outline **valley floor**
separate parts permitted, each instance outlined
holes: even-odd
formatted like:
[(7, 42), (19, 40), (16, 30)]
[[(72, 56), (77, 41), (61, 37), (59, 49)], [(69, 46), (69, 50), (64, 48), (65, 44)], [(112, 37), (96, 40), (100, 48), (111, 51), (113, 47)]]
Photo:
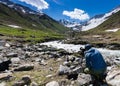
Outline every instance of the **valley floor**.
[[(58, 41), (55, 41), (51, 42), (47, 42), (39, 44), (25, 44), (13, 42), (9, 42), (0, 48), (0, 52), (1, 56), (0, 58), (1, 62), (8, 59), (9, 57), (12, 61), (12, 63), (10, 67), (10, 70), (6, 72), (1, 72), (0, 75), (0, 85), (2, 84), (6, 84), (2, 86), (23, 86), (23, 84), (28, 84), (26, 85), (32, 84), (30, 86), (49, 86), (49, 85), (46, 84), (51, 84), (50, 86), (53, 86), (54, 83), (55, 85), (56, 86), (81, 86), (85, 85), (89, 86), (89, 81), (91, 80), (87, 77), (89, 77), (89, 75), (83, 73), (84, 64), (84, 60), (81, 57), (78, 51), (80, 47), (84, 47), (84, 45), (83, 45), (63, 44), (62, 42)], [(119, 63), (120, 57), (120, 51), (115, 50), (99, 49), (104, 56), (106, 61), (107, 61), (108, 67), (108, 73), (107, 82), (109, 83), (114, 85), (112, 86), (119, 86), (120, 84), (119, 82), (117, 82), (120, 78), (118, 77), (120, 76), (119, 71), (120, 61)], [(72, 77), (76, 75), (71, 75), (78, 73), (79, 71), (79, 74), (77, 74), (78, 77), (79, 78)], [(75, 57), (75, 61), (71, 62), (73, 57)], [(59, 73), (61, 73), (64, 75), (59, 75)], [(5, 42), (1, 42), (2, 44)], [(46, 46), (47, 44), (48, 46), (48, 47)], [(69, 60), (69, 61), (66, 60), (70, 59)], [(66, 66), (69, 65), (69, 67)], [(82, 82), (79, 81), (83, 80), (82, 81)], [(113, 82), (115, 82), (117, 83), (113, 83)], [(71, 69), (68, 68), (73, 68)], [(60, 71), (65, 71), (63, 72)], [(67, 76), (70, 75), (69, 77)]]

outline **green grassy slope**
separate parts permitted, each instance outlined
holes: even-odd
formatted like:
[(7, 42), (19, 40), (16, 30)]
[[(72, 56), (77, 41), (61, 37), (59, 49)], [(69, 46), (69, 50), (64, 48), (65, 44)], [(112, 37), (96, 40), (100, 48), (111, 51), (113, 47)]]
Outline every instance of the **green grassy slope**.
[[(87, 35), (92, 34), (90, 35), (94, 34), (92, 35), (97, 34), (102, 34), (100, 35), (105, 34), (109, 33), (104, 31), (110, 29), (120, 28), (120, 11), (116, 13), (111, 16), (110, 17), (110, 18), (101, 24), (97, 27), (87, 31), (86, 32), (82, 32), (82, 36), (83, 34)], [(112, 34), (114, 33), (110, 33), (108, 34)]]
[[(114, 43), (120, 43), (120, 15), (120, 11), (116, 13), (109, 17), (109, 19), (105, 21), (97, 27), (87, 31), (80, 32), (76, 35), (76, 39), (79, 39), (77, 40), (81, 39), (85, 41), (87, 41), (91, 43), (105, 43), (109, 44)], [(106, 32), (106, 30), (116, 29), (117, 27), (119, 30), (116, 32)]]
[[(63, 38), (64, 33), (69, 30), (67, 29), (69, 28), (67, 28), (60, 24), (59, 23), (48, 16), (44, 14), (45, 15), (33, 14), (24, 14), (14, 10), (15, 9), (12, 9), (6, 6), (7, 5), (0, 4), (0, 34), (7, 36), (14, 36), (19, 38), (23, 38), (25, 40), (33, 40), (33, 39), (38, 41), (42, 40), (42, 41), (53, 39)], [(6, 25), (17, 25), (21, 27), (22, 28), (15, 28), (9, 27)]]

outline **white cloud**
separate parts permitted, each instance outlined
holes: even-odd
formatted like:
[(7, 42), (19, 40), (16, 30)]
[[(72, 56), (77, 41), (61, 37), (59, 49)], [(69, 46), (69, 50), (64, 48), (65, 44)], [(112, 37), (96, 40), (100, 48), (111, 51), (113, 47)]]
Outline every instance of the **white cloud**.
[(46, 9), (50, 6), (49, 5), (45, 0), (20, 0), (18, 1), (24, 2), (31, 5), (35, 7), (39, 10)]
[(84, 10), (79, 9), (75, 8), (74, 11), (63, 11), (63, 15), (69, 16), (71, 19), (75, 19), (84, 20), (89, 19), (89, 15), (87, 13), (86, 14)]

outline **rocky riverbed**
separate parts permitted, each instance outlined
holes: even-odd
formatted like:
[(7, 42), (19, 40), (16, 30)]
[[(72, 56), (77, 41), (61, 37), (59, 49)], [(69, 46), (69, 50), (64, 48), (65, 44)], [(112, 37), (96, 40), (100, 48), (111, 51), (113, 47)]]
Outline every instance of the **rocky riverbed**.
[[(63, 44), (62, 46), (62, 43), (57, 41), (44, 43), (38, 44), (25, 44), (14, 42), (6, 42), (2, 41), (1, 43), (0, 41), (0, 64), (10, 59), (11, 59), (12, 63), (9, 66), (9, 70), (3, 71), (0, 72), (0, 86), (86, 86), (84, 85), (88, 86), (91, 84), (89, 83), (91, 79), (89, 74), (85, 74), (83, 71), (83, 70), (85, 67), (85, 62), (84, 58), (82, 58), (79, 52), (79, 48), (82, 47), (84, 47), (84, 45)], [(102, 53), (103, 54), (108, 65), (108, 71), (107, 82), (113, 86), (120, 86), (120, 52), (119, 50), (115, 51), (114, 49), (114, 51), (103, 49), (99, 49)]]

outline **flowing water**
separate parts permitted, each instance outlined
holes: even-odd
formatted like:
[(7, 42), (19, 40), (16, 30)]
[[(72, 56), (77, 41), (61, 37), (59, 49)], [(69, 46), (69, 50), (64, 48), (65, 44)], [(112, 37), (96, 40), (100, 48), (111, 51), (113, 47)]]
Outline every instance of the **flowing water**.
[[(78, 52), (80, 49), (80, 47), (84, 47), (84, 45), (79, 45), (69, 44), (65, 44), (61, 42), (57, 41), (50, 41), (52, 42), (47, 42), (41, 43), (41, 45), (45, 45), (54, 47), (58, 49), (60, 49), (61, 48), (66, 50), (70, 52)], [(120, 50), (111, 50), (104, 48), (97, 48), (102, 54), (102, 55), (106, 57), (109, 56), (113, 56), (120, 57)]]

